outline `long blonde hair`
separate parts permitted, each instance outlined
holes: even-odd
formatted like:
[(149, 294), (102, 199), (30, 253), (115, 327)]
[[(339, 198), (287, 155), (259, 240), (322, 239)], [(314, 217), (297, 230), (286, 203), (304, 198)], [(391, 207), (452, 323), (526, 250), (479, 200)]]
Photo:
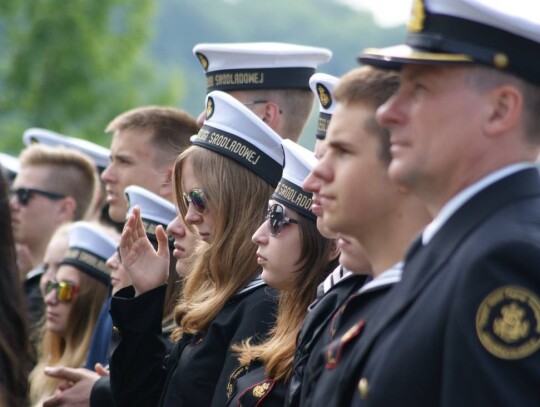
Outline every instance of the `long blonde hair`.
[(76, 368), (82, 366), (86, 359), (95, 325), (108, 291), (107, 286), (83, 272), (79, 271), (80, 275), (79, 289), (76, 295), (68, 317), (67, 330), (65, 336), (46, 330), (46, 325), (40, 348), (40, 357), (37, 364), (32, 371), (29, 378), (30, 382), (30, 398), (32, 406), (47, 396), (53, 394), (58, 385), (58, 380), (45, 375), (44, 370), (45, 366), (64, 366)]
[(265, 373), (267, 377), (277, 380), (288, 380), (292, 373), (292, 366), (296, 345), (296, 339), (306, 315), (309, 304), (315, 299), (317, 287), (338, 264), (338, 253), (335, 249), (335, 240), (327, 239), (320, 235), (314, 221), (298, 214), (302, 250), (298, 254), (297, 267), (295, 271), (294, 288), (289, 291), (281, 291), (276, 323), (272, 329), (267, 340), (259, 344), (252, 344), (250, 339), (232, 346), (232, 350), (238, 354), (238, 359), (241, 365), (247, 365), (254, 360), (258, 360), (265, 365)]
[(228, 300), (259, 274), (260, 270), (256, 260), (256, 247), (251, 241), (251, 237), (263, 219), (268, 200), (273, 192), (273, 188), (249, 170), (232, 160), (209, 150), (193, 145), (178, 157), (174, 169), (175, 197), (182, 215), (185, 216), (187, 209), (182, 200), (182, 168), (188, 159), (197, 177), (205, 191), (209, 207), (215, 214), (216, 223), (211, 244), (201, 242), (196, 250), (194, 263), (185, 283), (183, 297), (175, 311), (175, 319), (179, 327), (173, 332), (173, 339), (177, 340), (185, 333), (203, 333)]

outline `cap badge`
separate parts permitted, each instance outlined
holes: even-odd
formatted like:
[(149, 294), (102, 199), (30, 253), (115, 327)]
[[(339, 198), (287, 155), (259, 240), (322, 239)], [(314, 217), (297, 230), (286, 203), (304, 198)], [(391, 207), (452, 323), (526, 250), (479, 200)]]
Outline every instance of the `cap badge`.
[(326, 87), (323, 84), (319, 83), (317, 85), (317, 89), (320, 101), (322, 106), (326, 109), (330, 107), (332, 103), (332, 99), (330, 93)]
[(30, 143), (33, 144), (38, 144), (39, 142), (39, 141), (36, 137), (32, 136), (30, 139)]
[(212, 97), (209, 97), (207, 101), (206, 112), (206, 119), (208, 119), (213, 115), (214, 111), (214, 101)]
[(540, 348), (540, 298), (533, 292), (519, 286), (505, 286), (492, 292), (483, 300), (478, 309), (476, 317), (476, 327), (478, 338), (486, 350), (498, 358), (510, 360), (523, 358), (532, 354)]
[(201, 53), (197, 52), (196, 55), (204, 70), (205, 71), (207, 71), (209, 64), (208, 59)]
[(503, 53), (498, 53), (494, 55), (493, 62), (494, 66), (499, 69), (504, 69), (508, 66), (509, 62), (507, 55)]
[(425, 8), (423, 0), (414, 0), (412, 5), (411, 16), (407, 27), (409, 32), (420, 32), (424, 27), (424, 21), (426, 16), (425, 13)]

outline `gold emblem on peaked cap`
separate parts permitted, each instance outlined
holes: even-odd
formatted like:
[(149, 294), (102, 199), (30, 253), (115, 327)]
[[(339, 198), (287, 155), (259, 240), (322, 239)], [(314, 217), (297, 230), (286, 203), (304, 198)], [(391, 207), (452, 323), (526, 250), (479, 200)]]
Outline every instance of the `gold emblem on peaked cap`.
[(540, 349), (540, 298), (533, 292), (525, 288), (517, 286), (505, 286), (490, 292), (479, 306), (476, 317), (476, 327), (478, 338), (486, 350), (498, 358), (509, 360), (520, 359), (528, 356)]
[(35, 137), (33, 135), (30, 139), (30, 143), (33, 144), (39, 144), (39, 140)]
[(127, 211), (129, 211), (130, 205), (130, 197), (128, 193), (124, 193), (124, 197), (127, 205)]
[(423, 30), (424, 24), (425, 16), (426, 18), (425, 11), (425, 6), (423, 0), (413, 0), (413, 3), (411, 12), (411, 16), (407, 27), (409, 32), (419, 32)]
[(214, 111), (214, 102), (212, 97), (209, 97), (207, 101), (206, 112), (206, 119), (208, 119), (213, 115)]
[(204, 54), (197, 52), (196, 55), (198, 59), (201, 64), (204, 71), (206, 72), (208, 68), (209, 64), (209, 62), (207, 58)]
[(319, 83), (317, 85), (317, 89), (320, 101), (322, 106), (326, 109), (330, 107), (332, 103), (332, 99), (330, 93), (326, 87), (323, 84)]

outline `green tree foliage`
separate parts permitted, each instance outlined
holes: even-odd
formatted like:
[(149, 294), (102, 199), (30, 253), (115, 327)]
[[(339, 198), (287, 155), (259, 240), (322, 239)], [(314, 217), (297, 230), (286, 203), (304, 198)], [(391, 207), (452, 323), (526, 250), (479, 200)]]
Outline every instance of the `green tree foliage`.
[[(404, 26), (383, 30), (375, 24), (370, 13), (352, 10), (336, 0), (48, 0), (0, 0), (0, 150), (15, 152), (22, 146), (21, 134), (27, 127), (43, 127), (66, 134), (87, 138), (108, 145), (109, 140), (102, 130), (112, 117), (129, 108), (149, 104), (164, 104), (182, 107), (196, 116), (202, 110), (205, 96), (205, 80), (201, 67), (192, 53), (193, 46), (201, 42), (229, 42), (276, 41), (326, 47), (333, 51), (333, 59), (320, 67), (319, 71), (338, 76), (357, 66), (356, 57), (363, 48), (370, 46), (385, 46), (400, 42), (403, 36)], [(301, 141), (308, 147), (312, 147), (315, 124), (315, 112)]]
[(22, 132), (29, 127), (43, 127), (66, 134), (104, 142), (106, 137), (103, 130), (108, 121), (118, 113), (140, 104), (156, 103), (172, 104), (179, 93), (169, 84), (160, 83), (155, 65), (142, 52), (146, 46), (150, 32), (148, 22), (153, 11), (153, 0), (37, 0), (22, 1), (18, 2), (5, 2), (11, 6), (3, 6), (0, 18), (0, 32), (2, 49), (0, 70), (2, 91), (0, 95), (0, 147), (6, 150), (19, 150)]

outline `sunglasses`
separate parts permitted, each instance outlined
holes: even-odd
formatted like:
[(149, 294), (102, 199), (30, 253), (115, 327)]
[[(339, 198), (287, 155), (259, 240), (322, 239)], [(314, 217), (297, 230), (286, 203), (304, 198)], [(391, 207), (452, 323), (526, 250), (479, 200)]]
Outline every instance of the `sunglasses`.
[(194, 189), (188, 193), (183, 193), (183, 198), (185, 206), (188, 207), (192, 203), (197, 213), (202, 214), (206, 211), (207, 207), (205, 199), (203, 197), (205, 194), (203, 189)]
[(32, 195), (36, 194), (44, 196), (52, 200), (59, 200), (65, 198), (65, 196), (60, 194), (55, 193), (41, 190), (37, 189), (27, 188), (21, 188), (17, 189), (10, 189), (11, 196), (16, 195), (19, 203), (23, 206), (27, 205)]
[(280, 204), (273, 204), (267, 211), (265, 218), (265, 220), (268, 220), (268, 228), (269, 234), (273, 237), (277, 237), (281, 232), (283, 228), (284, 224), (289, 223), (298, 224), (297, 220), (285, 216), (285, 207)]
[(63, 281), (57, 282), (50, 280), (46, 283), (45, 291), (47, 295), (49, 293), (53, 290), (56, 290), (56, 299), (60, 302), (71, 302), (74, 298), (78, 290), (78, 286), (73, 283), (69, 281)]

